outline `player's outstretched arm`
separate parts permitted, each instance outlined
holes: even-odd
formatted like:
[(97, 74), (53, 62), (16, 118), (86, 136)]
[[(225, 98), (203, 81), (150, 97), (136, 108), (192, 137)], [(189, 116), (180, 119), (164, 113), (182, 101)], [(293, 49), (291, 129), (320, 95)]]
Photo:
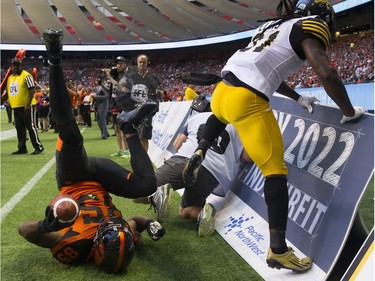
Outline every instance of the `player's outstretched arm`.
[(140, 234), (142, 231), (147, 230), (147, 232), (151, 238), (152, 239), (156, 241), (163, 237), (165, 233), (164, 229), (159, 222), (147, 217), (140, 215), (138, 215), (133, 217), (129, 220), (128, 218), (127, 222), (131, 227), (133, 231), (137, 230)]
[(320, 102), (316, 97), (312, 96), (303, 96), (298, 94), (295, 90), (291, 88), (283, 81), (280, 85), (278, 89), (276, 91), (281, 94), (295, 100), (296, 101), (301, 105), (305, 107), (306, 107), (309, 112), (309, 113), (313, 113), (313, 106), (311, 106), (315, 103)]
[(344, 115), (349, 116), (353, 116), (355, 112), (353, 107), (350, 101), (346, 90), (335, 68), (330, 65), (329, 59), (322, 44), (318, 39), (312, 38), (308, 38), (302, 41), (302, 46), (307, 59), (310, 64), (316, 73), (319, 77), (327, 93), (340, 108)]
[(20, 225), (18, 229), (19, 233), (23, 238), (29, 242), (34, 244), (40, 247), (46, 248), (50, 248), (61, 239), (62, 235), (60, 232), (55, 232), (45, 233), (43, 234), (38, 231), (38, 221), (27, 221)]
[[(45, 213), (45, 219), (38, 221), (28, 221), (20, 225), (18, 229), (20, 235), (30, 242), (44, 248), (49, 248), (59, 241), (63, 235), (57, 230), (59, 230), (72, 225), (77, 217), (79, 213), (78, 207), (70, 204), (66, 205), (66, 200), (72, 201), (69, 196), (65, 195), (61, 195), (54, 198), (46, 208)], [(68, 222), (61, 219), (67, 219), (61, 215), (67, 215), (72, 216)], [(68, 205), (69, 209), (63, 209)], [(74, 208), (72, 212), (72, 205)]]

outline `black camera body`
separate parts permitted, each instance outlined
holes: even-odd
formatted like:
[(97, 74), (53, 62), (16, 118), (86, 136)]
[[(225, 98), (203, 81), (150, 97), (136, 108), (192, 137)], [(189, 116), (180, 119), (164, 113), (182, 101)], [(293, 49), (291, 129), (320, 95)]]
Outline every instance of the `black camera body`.
[[(114, 78), (116, 78), (116, 77), (118, 74), (117, 67), (112, 67), (110, 71), (110, 75)], [(100, 76), (105, 76), (105, 72), (104, 69), (101, 69), (99, 73)]]
[(118, 76), (118, 74), (117, 67), (112, 67), (110, 71), (110, 75), (114, 78)]

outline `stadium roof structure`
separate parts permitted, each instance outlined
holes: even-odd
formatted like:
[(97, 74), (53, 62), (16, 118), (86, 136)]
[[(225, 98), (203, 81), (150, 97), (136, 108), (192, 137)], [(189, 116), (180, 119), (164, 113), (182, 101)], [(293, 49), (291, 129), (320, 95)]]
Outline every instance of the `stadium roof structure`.
[[(67, 49), (76, 50), (103, 48), (110, 50), (127, 49), (159, 48), (163, 45), (169, 48), (175, 46), (180, 47), (203, 44), (235, 40), (251, 36), (254, 29), (260, 25), (259, 21), (275, 17), (275, 12), (278, 1), (270, 0), (129, 0), (1, 0), (1, 49), (17, 49), (21, 45), (28, 45), (28, 49), (35, 50), (44, 49), (41, 34), (46, 27), (64, 30), (64, 45)], [(345, 3), (353, 0), (331, 0), (332, 3)], [(366, 2), (370, 0), (354, 0), (356, 2)]]

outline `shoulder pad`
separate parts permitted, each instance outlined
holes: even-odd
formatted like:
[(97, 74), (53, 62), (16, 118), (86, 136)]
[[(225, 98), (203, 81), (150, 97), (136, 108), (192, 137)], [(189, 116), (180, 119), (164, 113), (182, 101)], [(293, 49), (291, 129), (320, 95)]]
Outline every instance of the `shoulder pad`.
[(326, 50), (328, 48), (330, 41), (330, 33), (328, 25), (322, 20), (320, 18), (316, 17), (317, 18), (308, 18), (302, 19), (302, 29), (304, 33), (310, 34), (317, 38), (324, 44)]

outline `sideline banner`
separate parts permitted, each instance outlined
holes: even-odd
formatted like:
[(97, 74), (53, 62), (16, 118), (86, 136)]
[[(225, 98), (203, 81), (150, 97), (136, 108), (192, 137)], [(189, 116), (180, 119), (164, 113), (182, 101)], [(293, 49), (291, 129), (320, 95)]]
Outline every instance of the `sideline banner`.
[[(368, 110), (374, 110), (374, 83), (364, 83), (362, 84), (354, 84), (344, 85), (347, 91), (350, 99), (354, 107), (355, 106), (361, 106)], [(329, 105), (336, 105), (333, 101), (327, 94), (323, 87), (316, 87), (312, 88), (306, 88), (294, 89), (301, 95), (312, 95), (316, 97), (323, 103)]]
[(152, 138), (149, 143), (149, 149), (148, 153), (153, 163), (158, 167), (162, 165), (164, 161), (164, 159), (168, 159), (175, 151), (174, 150), (173, 143), (175, 139), (180, 131), (180, 129), (185, 123), (190, 112), (191, 101), (185, 101), (183, 102), (161, 102), (159, 105), (159, 110), (153, 118), (153, 125)]
[(269, 240), (266, 206), (263, 189), (263, 177), (255, 165), (248, 164), (240, 173), (227, 196), (223, 209), (218, 212), (216, 228), (221, 236), (266, 280), (324, 280), (328, 277), (339, 257), (348, 236), (360, 202), (374, 169), (374, 115), (366, 114), (359, 120), (343, 124), (339, 122), (342, 117), (341, 111), (336, 108), (319, 105), (315, 106), (313, 114), (309, 114), (306, 109), (292, 100), (274, 96), (270, 101), (284, 138), (285, 158), (288, 167), (289, 213), (287, 234), (288, 244), (293, 247), (299, 255), (306, 255), (313, 258), (314, 264), (311, 270), (305, 274), (297, 275), (288, 270), (277, 270), (268, 268), (266, 262)]

